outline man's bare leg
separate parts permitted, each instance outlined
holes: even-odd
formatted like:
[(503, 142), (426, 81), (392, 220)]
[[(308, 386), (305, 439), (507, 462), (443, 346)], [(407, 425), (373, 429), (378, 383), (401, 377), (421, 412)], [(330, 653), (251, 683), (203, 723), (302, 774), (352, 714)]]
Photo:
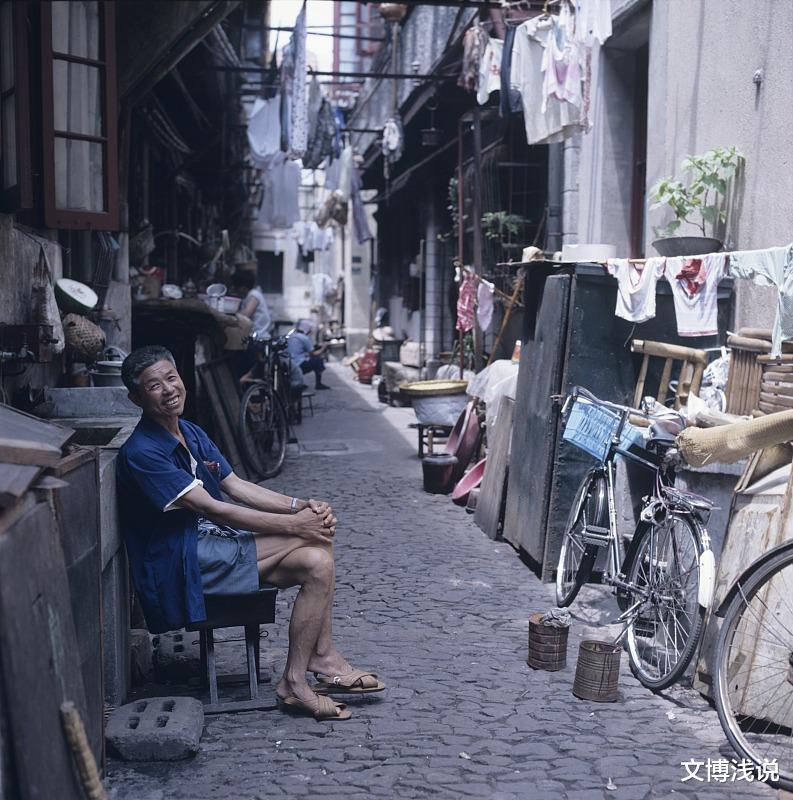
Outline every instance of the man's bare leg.
[[(353, 668), (335, 647), (332, 640), (332, 599), (324, 616), (315, 647), (309, 660), (308, 670), (313, 673), (332, 676), (344, 674), (350, 672)], [(335, 567), (334, 569), (334, 586), (335, 584)]]
[(309, 703), (316, 698), (306, 679), (309, 663), (315, 651), (320, 634), (327, 625), (332, 604), (335, 574), (332, 548), (302, 547), (287, 555), (276, 568), (268, 572), (266, 581), (280, 588), (288, 588), (297, 585), (301, 587), (294, 604), (289, 627), (289, 650), (284, 674), (275, 689), (280, 697), (294, 696)]

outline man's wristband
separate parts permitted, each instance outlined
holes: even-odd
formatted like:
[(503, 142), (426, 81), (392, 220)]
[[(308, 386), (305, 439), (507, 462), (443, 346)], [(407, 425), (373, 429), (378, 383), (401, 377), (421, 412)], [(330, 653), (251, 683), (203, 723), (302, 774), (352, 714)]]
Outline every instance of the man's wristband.
[(294, 514), (295, 513), (297, 512), (297, 505), (299, 501), (297, 497), (292, 497), (290, 508), (290, 513)]

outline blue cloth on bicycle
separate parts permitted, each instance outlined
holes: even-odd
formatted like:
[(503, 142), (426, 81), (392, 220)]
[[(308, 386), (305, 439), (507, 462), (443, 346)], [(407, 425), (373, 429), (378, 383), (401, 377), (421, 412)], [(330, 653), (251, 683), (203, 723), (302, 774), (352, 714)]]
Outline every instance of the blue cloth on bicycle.
[[(205, 619), (204, 597), (197, 548), (199, 514), (183, 508), (166, 509), (197, 480), (217, 500), (222, 500), (221, 483), (233, 470), (213, 442), (199, 426), (184, 420), (178, 422), (188, 450), (164, 428), (144, 415), (127, 441), (120, 450), (116, 470), (121, 529), (127, 550), (132, 578), (150, 631), (156, 633), (174, 630)], [(195, 474), (191, 468), (191, 456), (195, 463)]]

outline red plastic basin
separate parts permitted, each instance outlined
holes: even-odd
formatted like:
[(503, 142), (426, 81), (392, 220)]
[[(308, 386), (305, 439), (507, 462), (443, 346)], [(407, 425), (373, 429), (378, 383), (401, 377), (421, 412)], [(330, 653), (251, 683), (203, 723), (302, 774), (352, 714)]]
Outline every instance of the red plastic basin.
[(487, 459), (483, 458), (472, 467), (458, 482), (453, 491), (451, 496), (454, 503), (461, 506), (465, 506), (467, 502), (471, 490), (479, 486), (481, 483), (484, 473)]

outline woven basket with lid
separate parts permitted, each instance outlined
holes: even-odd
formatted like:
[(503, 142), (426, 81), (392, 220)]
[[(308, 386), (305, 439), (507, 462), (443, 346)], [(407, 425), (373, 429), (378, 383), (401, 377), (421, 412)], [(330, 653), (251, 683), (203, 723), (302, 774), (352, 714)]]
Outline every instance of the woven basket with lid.
[(105, 337), (100, 327), (86, 318), (77, 314), (67, 314), (63, 319), (63, 325), (67, 351), (72, 361), (81, 362), (94, 362), (100, 358), (105, 345)]

